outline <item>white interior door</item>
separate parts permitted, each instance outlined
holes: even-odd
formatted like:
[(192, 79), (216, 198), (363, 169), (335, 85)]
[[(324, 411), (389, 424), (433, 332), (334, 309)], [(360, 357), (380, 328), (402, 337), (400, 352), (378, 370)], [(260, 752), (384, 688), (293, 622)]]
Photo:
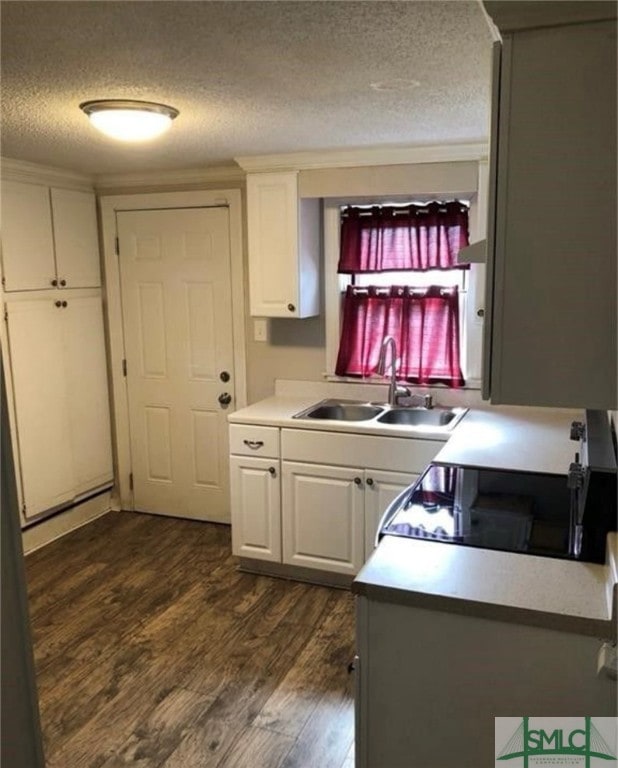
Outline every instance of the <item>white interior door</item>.
[[(136, 510), (204, 520), (228, 522), (230, 518), (227, 416), (234, 403), (233, 349), (228, 208), (222, 207), (117, 212), (117, 221), (126, 358), (134, 506)], [(226, 393), (231, 396), (229, 406), (222, 405), (218, 398)]]

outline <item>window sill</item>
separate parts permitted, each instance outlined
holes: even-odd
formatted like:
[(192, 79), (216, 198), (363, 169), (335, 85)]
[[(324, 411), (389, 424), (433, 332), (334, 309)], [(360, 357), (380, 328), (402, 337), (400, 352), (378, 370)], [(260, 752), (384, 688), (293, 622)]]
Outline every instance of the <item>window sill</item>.
[[(334, 383), (336, 382), (350, 384), (358, 384), (378, 386), (384, 386), (388, 384), (388, 378), (373, 377), (365, 378), (338, 376), (334, 374), (324, 373), (322, 375), (325, 381)], [(465, 390), (480, 391), (481, 387), (481, 380), (469, 379), (463, 387), (451, 388), (441, 384), (420, 385), (408, 384), (405, 381), (397, 383), (416, 389), (438, 389), (448, 391), (461, 391)]]

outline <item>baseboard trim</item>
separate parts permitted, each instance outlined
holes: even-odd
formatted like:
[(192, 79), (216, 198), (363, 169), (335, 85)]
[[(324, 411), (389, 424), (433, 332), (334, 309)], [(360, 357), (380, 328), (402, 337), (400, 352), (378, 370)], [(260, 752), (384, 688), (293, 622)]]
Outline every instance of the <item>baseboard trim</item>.
[(67, 510), (33, 525), (22, 532), (22, 541), (24, 554), (29, 554), (72, 531), (111, 511), (111, 492), (108, 491), (91, 498)]
[(344, 589), (350, 589), (354, 576), (322, 571), (303, 567), (246, 558), (239, 558), (238, 571), (269, 576), (319, 585)]

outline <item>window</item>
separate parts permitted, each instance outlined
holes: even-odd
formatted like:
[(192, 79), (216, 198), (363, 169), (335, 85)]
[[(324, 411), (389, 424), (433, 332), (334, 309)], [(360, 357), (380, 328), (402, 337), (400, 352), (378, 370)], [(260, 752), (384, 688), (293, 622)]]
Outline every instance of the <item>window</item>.
[[(392, 335), (397, 342), (398, 358), (396, 368), (398, 378), (419, 385), (441, 384), (452, 387), (477, 384), (480, 355), (480, 319), (472, 320), (470, 310), (476, 308), (480, 267), (462, 268), (454, 263), (459, 249), (467, 244), (469, 201), (418, 201), (401, 206), (386, 203), (348, 206), (338, 201), (328, 201), (325, 208), (327, 291), (326, 300), (328, 373), (356, 378), (373, 375), (377, 366), (382, 338)], [(477, 219), (474, 214), (471, 219), (472, 230)]]

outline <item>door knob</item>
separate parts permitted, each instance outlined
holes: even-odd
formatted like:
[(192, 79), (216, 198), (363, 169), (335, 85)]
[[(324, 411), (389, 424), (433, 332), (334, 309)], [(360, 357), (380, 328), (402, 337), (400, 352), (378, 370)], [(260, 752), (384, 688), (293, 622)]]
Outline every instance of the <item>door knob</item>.
[(232, 400), (232, 396), (229, 393), (225, 392), (220, 394), (218, 398), (218, 402), (223, 406), (226, 406), (230, 404)]

